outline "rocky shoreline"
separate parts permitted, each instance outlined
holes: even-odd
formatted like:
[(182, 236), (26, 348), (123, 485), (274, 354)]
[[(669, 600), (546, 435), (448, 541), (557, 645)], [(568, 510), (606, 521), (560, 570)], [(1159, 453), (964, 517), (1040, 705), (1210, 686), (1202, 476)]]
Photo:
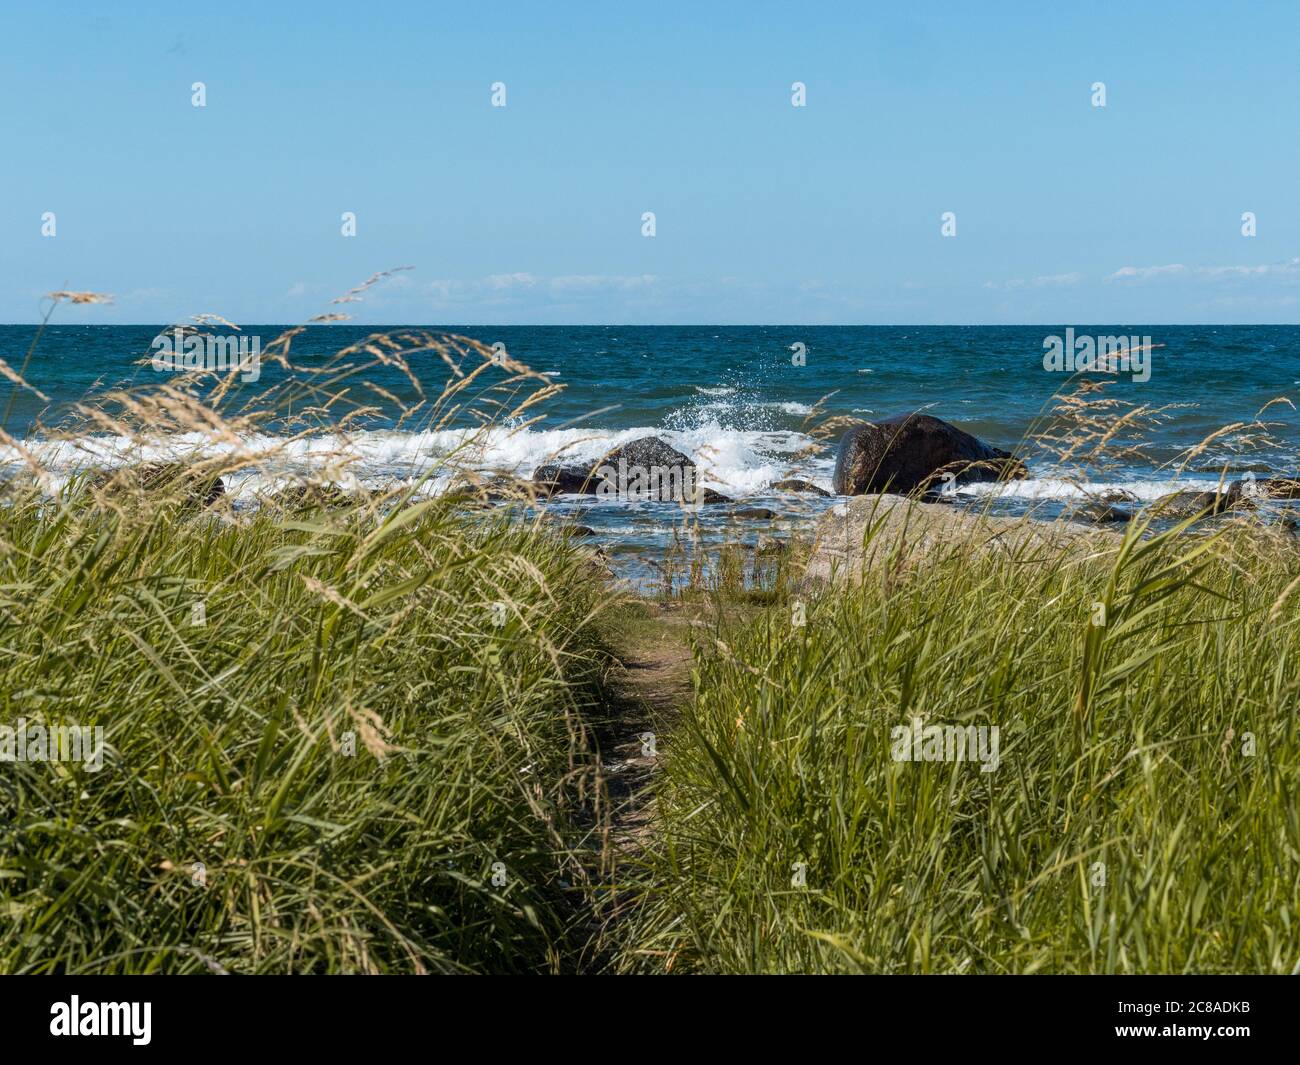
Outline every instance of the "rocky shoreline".
[[(1180, 490), (1145, 503), (1123, 490), (1109, 489), (1066, 508), (1062, 520), (989, 516), (956, 504), (957, 489), (964, 485), (1025, 479), (1030, 475), (1027, 461), (928, 414), (914, 413), (849, 425), (838, 441), (833, 481), (835, 495), (846, 499), (816, 525), (810, 575), (828, 575), (839, 564), (858, 565), (851, 541), (860, 540), (869, 522), (906, 532), (913, 549), (933, 550), (944, 542), (977, 538), (998, 549), (1058, 545), (1060, 539), (1148, 515), (1174, 522), (1266, 512), (1266, 519), (1292, 531), (1300, 526), (1300, 514), (1285, 504), (1300, 499), (1300, 477), (1255, 474), (1262, 469), (1208, 491)], [(533, 504), (602, 497), (673, 504), (756, 525), (798, 515), (777, 513), (770, 498), (758, 506), (703, 486), (696, 460), (653, 434), (630, 441), (589, 462), (552, 462), (537, 467), (528, 479), (506, 474), (463, 474), (445, 498), (470, 509), (511, 502)], [(221, 500), (226, 490), (222, 478), (173, 463), (107, 471), (89, 479), (92, 487), (108, 496), (130, 489), (148, 494), (176, 487), (188, 506), (206, 508)], [(382, 498), (382, 493), (303, 483), (258, 498), (289, 513), (317, 506), (335, 508)], [(769, 495), (789, 496), (793, 511), (804, 511), (832, 494), (807, 480), (789, 476), (768, 482)], [(561, 525), (569, 535), (594, 537), (598, 531), (571, 519)]]

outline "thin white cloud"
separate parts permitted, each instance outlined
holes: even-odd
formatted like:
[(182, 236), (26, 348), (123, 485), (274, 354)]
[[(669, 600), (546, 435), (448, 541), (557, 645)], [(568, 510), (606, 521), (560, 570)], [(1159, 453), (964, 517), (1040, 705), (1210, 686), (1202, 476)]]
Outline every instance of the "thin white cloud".
[(530, 294), (535, 300), (538, 294), (548, 294), (554, 297), (580, 297), (651, 290), (661, 280), (653, 275), (563, 275), (549, 278), (525, 272), (494, 274), (475, 280), (439, 279), (425, 283), (425, 291), (438, 304), (478, 303), (497, 306), (521, 299)]
[(1169, 264), (1171, 265), (1141, 267), (1125, 266), (1114, 272), (1105, 279), (1107, 282), (1137, 280), (1145, 280), (1180, 275), (1187, 273), (1187, 267), (1182, 264)]
[(991, 289), (1013, 289), (1059, 287), (1066, 287), (1078, 284), (1082, 279), (1083, 275), (1077, 272), (1038, 276), (1031, 279), (1013, 279), (1003, 282), (986, 282), (984, 287)]
[(602, 289), (626, 290), (651, 286), (658, 282), (658, 278), (653, 275), (622, 276), (618, 275), (567, 275), (553, 278), (550, 283), (551, 288), (560, 291)]
[(516, 288), (533, 288), (538, 282), (538, 278), (531, 273), (521, 272), (491, 275), (484, 280), (484, 284), (489, 288), (495, 290), (500, 290)]
[(1274, 277), (1300, 274), (1300, 256), (1276, 263), (1255, 265), (1206, 266), (1190, 268), (1181, 264), (1141, 267), (1125, 266), (1107, 277), (1105, 281), (1140, 281), (1165, 278), (1188, 278), (1196, 280), (1251, 279)]
[(1293, 274), (1300, 273), (1300, 256), (1278, 263), (1253, 266), (1229, 266), (1200, 268), (1196, 273), (1210, 278), (1231, 277), (1240, 277), (1247, 278)]
[(463, 289), (463, 283), (452, 279), (438, 279), (427, 283), (428, 292), (437, 300), (441, 302), (449, 302)]

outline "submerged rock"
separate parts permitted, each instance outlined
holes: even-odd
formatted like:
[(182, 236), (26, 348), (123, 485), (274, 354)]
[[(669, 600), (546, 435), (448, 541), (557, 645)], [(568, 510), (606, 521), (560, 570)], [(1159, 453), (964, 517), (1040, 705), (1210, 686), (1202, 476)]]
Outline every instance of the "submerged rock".
[(1076, 520), (1087, 521), (1098, 524), (1128, 522), (1133, 516), (1132, 512), (1112, 505), (1107, 502), (1097, 501), (1084, 504), (1074, 509), (1071, 513), (1071, 517)]
[(1007, 452), (988, 445), (952, 425), (930, 415), (909, 414), (854, 426), (845, 432), (838, 446), (833, 484), (837, 495), (875, 494), (885, 492), (904, 495), (934, 487), (938, 483), (966, 483), (1027, 476), (1025, 464)]
[(225, 485), (220, 476), (203, 472), (183, 463), (154, 463), (135, 467), (127, 467), (101, 472), (91, 477), (88, 484), (111, 495), (134, 492), (164, 499), (170, 496), (180, 501), (184, 506), (202, 508), (211, 506), (225, 494)]
[(1233, 509), (1250, 509), (1253, 505), (1242, 493), (1239, 482), (1235, 482), (1224, 491), (1195, 491), (1187, 490), (1169, 493), (1158, 498), (1150, 506), (1156, 516), (1181, 520), (1197, 516), (1212, 516), (1221, 514)]
[(597, 546), (593, 547), (584, 545), (580, 550), (589, 573), (595, 579), (603, 582), (617, 580), (617, 575), (612, 566), (610, 558), (604, 548)]
[(269, 501), (275, 506), (288, 511), (343, 508), (368, 502), (372, 493), (364, 489), (350, 492), (333, 483), (322, 484), (310, 482), (305, 482), (284, 487), (270, 496)]
[(788, 540), (777, 537), (764, 536), (759, 537), (754, 547), (754, 553), (759, 556), (771, 556), (782, 555), (788, 552), (790, 548)]
[(547, 464), (537, 468), (532, 475), (533, 482), (546, 494), (595, 494), (597, 488), (590, 468), (569, 465)]
[(806, 480), (794, 478), (788, 478), (770, 483), (770, 488), (786, 492), (808, 494), (824, 497), (830, 497), (830, 493)]
[(584, 538), (598, 536), (597, 530), (582, 523), (583, 513), (564, 513), (553, 510), (540, 510), (537, 514), (537, 519), (543, 528), (560, 536)]
[(1252, 494), (1263, 498), (1272, 499), (1285, 499), (1289, 500), (1300, 499), (1300, 479), (1288, 477), (1273, 477), (1254, 482), (1254, 492), (1250, 490), (1249, 486), (1251, 482), (1241, 481), (1234, 482), (1234, 486), (1239, 486), (1243, 494), (1249, 498)]
[(1205, 465), (1194, 468), (1192, 472), (1217, 475), (1221, 475), (1229, 473), (1271, 473), (1271, 466), (1261, 463), (1230, 463), (1217, 465)]
[(472, 487), (485, 499), (491, 501), (525, 500), (533, 498), (535, 491), (533, 484), (510, 475), (498, 475)]

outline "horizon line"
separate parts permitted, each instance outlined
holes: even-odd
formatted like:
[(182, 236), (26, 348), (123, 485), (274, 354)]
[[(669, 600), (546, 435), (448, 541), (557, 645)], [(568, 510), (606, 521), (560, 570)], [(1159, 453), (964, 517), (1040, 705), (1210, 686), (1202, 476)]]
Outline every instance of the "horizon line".
[[(862, 322), (852, 323), (749, 322), (629, 323), (437, 323), (399, 322), (377, 323), (345, 322), (247, 322), (246, 326), (267, 325), (285, 328), (318, 327), (322, 328), (469, 329), (529, 328), (534, 329), (613, 328), (840, 328), (988, 328), (1070, 326), (1072, 321), (934, 323), (903, 322), (885, 323)], [(164, 330), (191, 323), (175, 322), (159, 325), (155, 322), (56, 322), (52, 320), (0, 322), (0, 328), (27, 326), (37, 327), (70, 326), (101, 328), (159, 328)], [(1148, 328), (1181, 327), (1204, 327), (1249, 328), (1265, 326), (1300, 327), (1300, 322), (1259, 321), (1243, 322), (1190, 321), (1186, 322), (1128, 322), (1126, 326)], [(1117, 321), (1074, 319), (1072, 324), (1103, 325), (1120, 325)]]

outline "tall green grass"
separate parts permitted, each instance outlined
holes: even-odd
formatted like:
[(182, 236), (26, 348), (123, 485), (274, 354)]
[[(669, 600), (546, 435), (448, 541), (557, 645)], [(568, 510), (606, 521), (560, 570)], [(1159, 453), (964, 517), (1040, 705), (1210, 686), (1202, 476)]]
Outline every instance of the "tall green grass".
[[(657, 740), (659, 772), (650, 804), (633, 797), (644, 853), (607, 845), (620, 832), (601, 775), (598, 735), (626, 746), (628, 725), (604, 684), (615, 629), (604, 609), (616, 601), (590, 553), (547, 525), (475, 509), (484, 489), (419, 502), (416, 483), (375, 496), (307, 488), (251, 511), (205, 496), (210, 482), (284, 457), (249, 455), (239, 442), (273, 424), (286, 441), (366, 424), (384, 403), (398, 427), (526, 426), (557, 386), (468, 338), (416, 332), (370, 337), (321, 365), (292, 366), (292, 329), (263, 352), (292, 376), (240, 405), (234, 377), (170, 379), (154, 388), (91, 398), (77, 408), (83, 422), (37, 442), (0, 437), (27, 465), (0, 493), (0, 721), (104, 728), (105, 763), (17, 761), (0, 764), (0, 973), (566, 972), (592, 969), (736, 972), (1294, 972), (1300, 970), (1299, 554), (1291, 541), (1246, 530), (1205, 537), (1133, 523), (1126, 538), (1043, 562), (961, 548), (871, 570), (855, 589), (801, 587), (802, 547), (725, 548), (709, 560), (683, 547), (664, 561), (665, 590), (718, 608), (695, 646), (694, 697)], [(1001, 764), (893, 762), (890, 730), (912, 721), (999, 726)], [(88, 430), (129, 443), (125, 472), (64, 483), (42, 464), (41, 443), (80, 443)], [(402, 370), (417, 397), (404, 402), (364, 377), (377, 366)], [(449, 374), (440, 396), (426, 393), (412, 362), (434, 356)], [(180, 467), (149, 465), (159, 447), (201, 439)], [(455, 454), (432, 459), (425, 477), (462, 474)], [(347, 471), (347, 454), (317, 462), (327, 480)]]
[[(10, 459), (0, 491), (0, 726), (103, 728), (107, 748), (99, 771), (88, 761), (0, 762), (0, 973), (424, 973), (428, 971), (566, 971), (587, 964), (608, 820), (594, 739), (607, 660), (597, 616), (607, 600), (590, 554), (536, 522), (480, 510), (482, 491), (420, 501), (429, 480), (462, 476), (479, 427), (529, 424), (530, 408), (556, 391), (545, 377), (468, 337), (414, 330), (372, 335), (328, 358), (294, 362), (295, 327), (264, 346), (260, 359), (284, 372), (274, 387), (243, 395), (238, 370), (151, 376), (138, 388), (89, 395), (52, 428), (37, 425), (22, 442), (0, 429)], [(239, 507), (209, 488), (250, 470), (281, 480), (292, 441), (334, 439), (366, 426), (466, 430), (461, 448), (433, 456), (413, 484), (349, 495), (331, 487), (356, 460), (343, 446), (316, 454), (311, 473), (326, 485), (299, 484)], [(116, 469), (69, 474), (53, 444), (80, 455), (91, 433), (119, 454)], [(405, 400), (369, 379), (382, 370), (408, 381)], [(28, 380), (40, 329), (12, 386), (43, 394)], [(269, 428), (279, 445), (258, 455), (242, 443)], [(200, 315), (187, 333), (239, 328), (224, 320)], [(50, 302), (102, 303), (98, 293), (53, 293)], [(352, 302), (388, 274), (381, 272), (334, 303)], [(447, 384), (429, 391), (430, 363)], [(312, 322), (347, 319), (333, 311)]]
[(473, 523), (434, 502), (391, 500), (388, 505), (230, 518), (162, 496), (146, 507), (114, 511), (75, 484), (55, 501), (31, 493), (0, 509), (0, 721), (104, 726), (108, 751), (98, 773), (80, 763), (16, 762), (0, 765), (0, 972), (316, 972), (553, 971), (575, 968), (590, 931), (586, 917), (602, 815), (588, 715), (596, 696), (604, 657), (594, 622), (598, 599), (586, 556), (560, 538), (490, 520)]
[[(103, 727), (107, 750), (98, 772), (89, 761), (7, 761), (0, 765), (0, 973), (552, 972), (586, 965), (608, 822), (594, 736), (607, 660), (597, 617), (606, 600), (589, 553), (541, 525), (479, 510), (480, 492), (420, 501), (429, 479), (464, 475), (458, 451), (433, 456), (416, 482), (371, 494), (300, 484), (244, 507), (209, 491), (216, 478), (260, 471), (282, 479), (288, 445), (301, 438), (336, 439), (367, 425), (467, 429), (462, 450), (473, 452), (476, 426), (529, 425), (528, 409), (557, 390), (525, 366), (469, 338), (417, 330), (372, 335), (328, 358), (293, 362), (295, 327), (262, 348), (262, 361), (285, 371), (280, 384), (244, 396), (238, 370), (149, 376), (144, 387), (87, 396), (67, 418), (18, 442), (0, 428), (0, 441), (18, 460), (0, 487), (0, 726)], [(91, 433), (119, 451), (116, 470), (67, 475), (50, 443), (78, 455)], [(311, 476), (343, 480), (354, 457), (341, 448), (316, 454)], [(406, 401), (368, 379), (382, 369), (408, 381)], [(268, 453), (251, 453), (242, 442), (270, 428), (282, 442)], [(102, 303), (96, 293), (51, 293), (51, 302)], [(40, 331), (13, 385), (41, 394), (26, 378)], [(203, 315), (188, 332), (238, 327)], [(349, 302), (387, 275), (379, 274), (335, 302)], [(430, 363), (447, 383), (429, 391)]]
[[(859, 588), (798, 592), (760, 617), (736, 623), (724, 608), (696, 647), (695, 698), (676, 730), (660, 738), (659, 841), (647, 860), (644, 895), (622, 964), (651, 971), (961, 973), (1300, 972), (1300, 606), (1293, 595), (1300, 557), (1291, 542), (1246, 532), (1194, 538), (1183, 528), (1155, 537), (1138, 522), (1120, 548), (1078, 549), (1046, 563), (962, 549), (905, 573), (873, 571)], [(987, 774), (974, 762), (904, 762), (891, 759), (891, 730), (918, 716), (926, 722), (999, 725), (1001, 765)]]
[(104, 726), (109, 751), (98, 773), (76, 763), (7, 763), (0, 779), (0, 968), (6, 971), (357, 971), (556, 970), (571, 964), (581, 940), (570, 941), (584, 900), (595, 805), (594, 761), (584, 715), (594, 697), (601, 655), (593, 627), (594, 597), (583, 556), (560, 540), (498, 522), (470, 526), (434, 503), (282, 516), (269, 512), (235, 523), (168, 504), (120, 517), (74, 491), (54, 504), (37, 498), (0, 509), (0, 719)]

